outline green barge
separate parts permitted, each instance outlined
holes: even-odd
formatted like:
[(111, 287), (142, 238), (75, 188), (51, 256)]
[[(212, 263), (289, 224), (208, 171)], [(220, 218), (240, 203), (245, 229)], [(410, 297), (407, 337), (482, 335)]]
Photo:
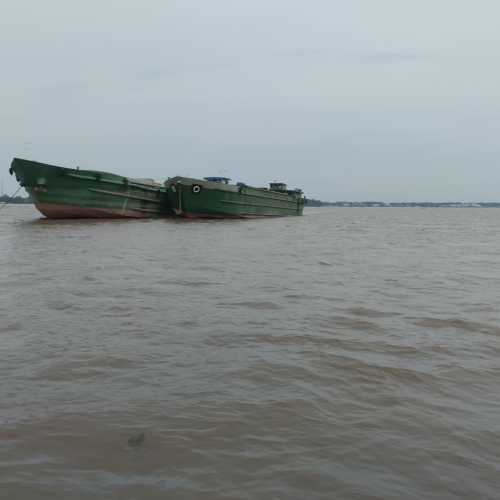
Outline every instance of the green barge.
[(162, 216), (175, 216), (189, 218), (243, 218), (289, 216), (302, 215), (305, 201), (302, 191), (298, 189), (288, 190), (286, 184), (275, 182), (270, 184), (268, 188), (252, 187), (242, 183), (231, 184), (228, 177), (207, 177), (203, 179), (197, 179), (179, 176), (168, 179), (163, 185), (148, 179), (133, 179), (106, 172), (62, 167), (19, 158), (13, 158), (9, 171), (28, 192), (38, 210), (48, 218), (142, 218)]
[(202, 180), (184, 177), (173, 177), (165, 182), (170, 207), (177, 216), (189, 218), (245, 218), (283, 216), (302, 216), (305, 200), (301, 190), (288, 190), (286, 184), (280, 183), (271, 183), (269, 188), (259, 188), (248, 186), (242, 183), (230, 184), (230, 179), (225, 177), (207, 177)]
[(14, 157), (9, 170), (30, 195), (37, 209), (48, 218), (143, 218), (159, 216), (170, 213), (165, 186), (146, 179), (132, 179), (105, 172), (61, 167)]

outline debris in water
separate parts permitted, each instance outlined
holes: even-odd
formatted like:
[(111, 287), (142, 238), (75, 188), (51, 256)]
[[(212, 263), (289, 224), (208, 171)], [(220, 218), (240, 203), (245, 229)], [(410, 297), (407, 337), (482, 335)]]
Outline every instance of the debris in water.
[(144, 440), (145, 440), (145, 436), (144, 432), (134, 435), (132, 435), (128, 440), (128, 445), (132, 447), (137, 447), (143, 444)]

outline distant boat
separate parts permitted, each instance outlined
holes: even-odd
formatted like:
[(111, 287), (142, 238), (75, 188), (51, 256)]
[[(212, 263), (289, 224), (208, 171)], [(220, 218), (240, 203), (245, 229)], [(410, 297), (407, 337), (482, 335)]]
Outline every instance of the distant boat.
[(9, 169), (10, 175), (15, 174), (17, 181), (24, 187), (31, 197), (37, 209), (48, 218), (143, 218), (158, 216), (168, 211), (165, 186), (148, 179), (132, 179), (109, 173), (98, 171), (66, 168), (18, 158), (14, 158)]
[(271, 183), (269, 188), (261, 188), (251, 187), (241, 183), (235, 184), (230, 184), (231, 179), (224, 177), (207, 177), (202, 180), (184, 177), (173, 177), (165, 182), (169, 203), (174, 213), (178, 216), (192, 218), (204, 217), (209, 218), (242, 218), (302, 215), (305, 201), (301, 190), (289, 190), (284, 183)]

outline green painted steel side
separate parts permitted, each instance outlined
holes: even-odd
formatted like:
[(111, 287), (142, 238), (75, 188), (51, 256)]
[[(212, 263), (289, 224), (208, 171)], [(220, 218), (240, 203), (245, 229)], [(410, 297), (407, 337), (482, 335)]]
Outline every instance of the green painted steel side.
[(111, 173), (96, 171), (65, 168), (17, 158), (13, 158), (9, 173), (14, 173), (18, 181), (29, 193), (35, 204), (79, 207), (83, 209), (97, 209), (117, 214), (126, 214), (135, 212), (137, 216), (154, 216), (170, 213), (167, 197), (164, 186), (144, 184)]
[(227, 185), (187, 178), (172, 178), (166, 184), (169, 203), (177, 215), (188, 217), (247, 217), (292, 216), (302, 215), (305, 201), (301, 193), (284, 193), (245, 186)]

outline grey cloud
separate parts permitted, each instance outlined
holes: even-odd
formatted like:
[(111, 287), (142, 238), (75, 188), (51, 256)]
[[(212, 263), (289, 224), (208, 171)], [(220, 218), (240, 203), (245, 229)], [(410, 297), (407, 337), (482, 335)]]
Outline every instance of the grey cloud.
[(480, 8), (464, 0), (451, 3), (426, 0), (412, 3), (389, 0), (318, 1), (311, 4), (296, 0), (257, 0), (245, 3), (217, 0), (204, 3), (192, 0), (165, 2), (154, 0), (141, 4), (133, 1), (72, 3), (59, 1), (9, 0), (0, 20), (0, 57), (2, 72), (0, 83), (0, 157), (7, 188), (16, 188), (6, 171), (11, 157), (19, 154), (54, 163), (101, 168), (135, 176), (163, 178), (178, 173), (205, 175), (225, 169), (234, 178), (260, 185), (275, 177), (305, 188), (309, 196), (331, 199), (496, 199), (500, 183), (499, 106), (500, 69), (493, 63), (500, 40), (497, 24), (500, 6), (490, 1)]

